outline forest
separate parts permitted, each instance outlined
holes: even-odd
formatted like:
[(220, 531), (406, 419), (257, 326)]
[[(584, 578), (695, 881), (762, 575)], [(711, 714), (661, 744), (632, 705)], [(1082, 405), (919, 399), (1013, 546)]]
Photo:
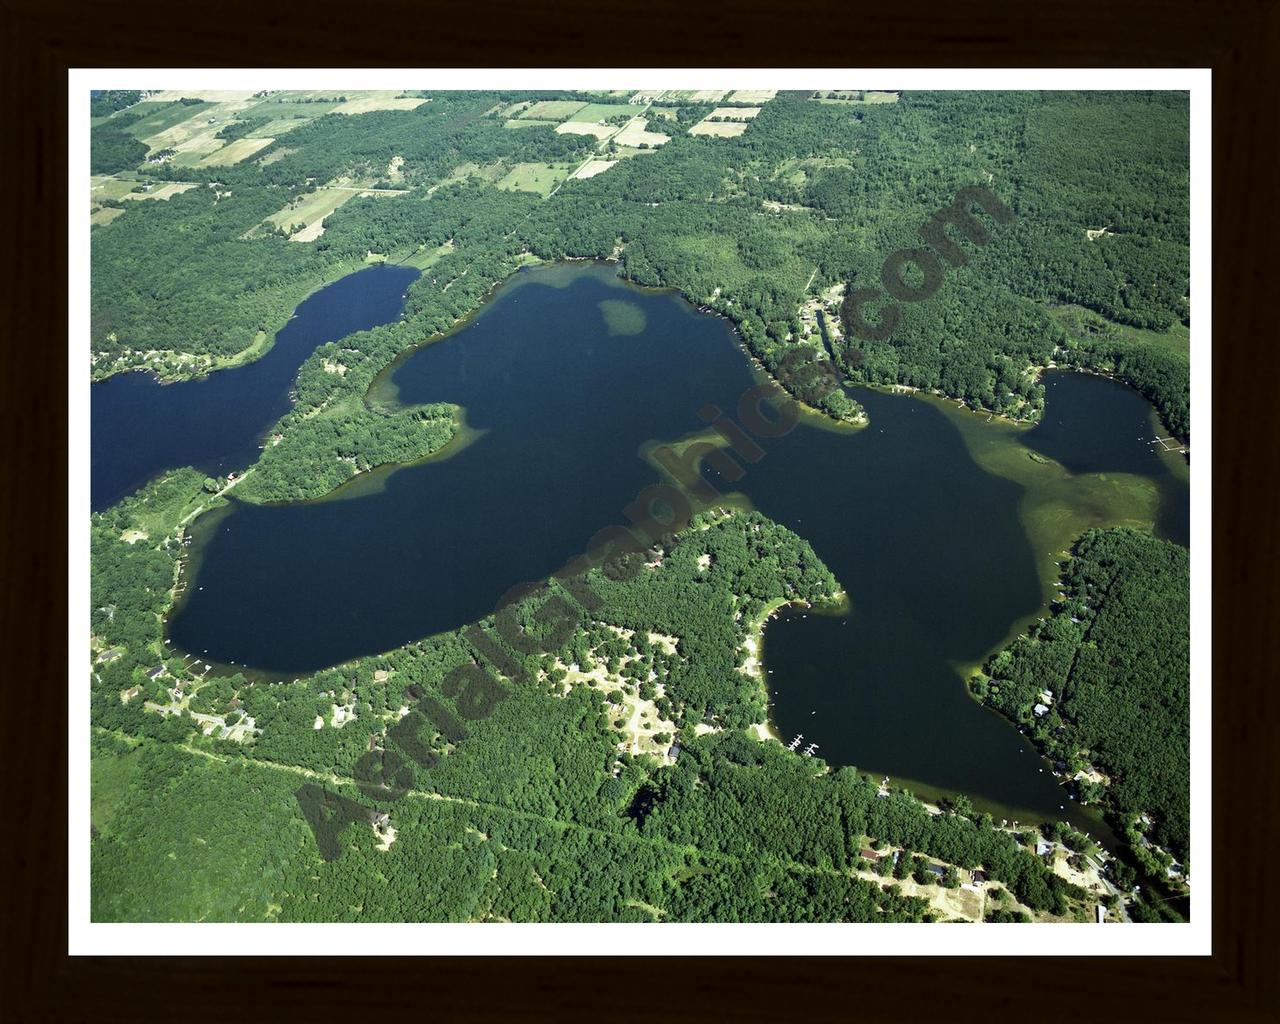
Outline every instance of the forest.
[[(1133, 846), (1135, 855), (1150, 873), (1161, 877), (1173, 858), (1185, 865), (1189, 853), (1190, 719), (1190, 578), (1188, 549), (1132, 529), (1088, 531), (1077, 543), (1061, 579), (1062, 594), (1051, 616), (991, 659), (973, 687), (984, 700), (1021, 725), (1075, 783), (1082, 800), (1101, 804)], [(1151, 825), (1133, 833), (1134, 823), (1143, 816)], [(1148, 840), (1168, 851), (1163, 857), (1149, 847)], [(1098, 771), (1103, 781), (1080, 774)]]

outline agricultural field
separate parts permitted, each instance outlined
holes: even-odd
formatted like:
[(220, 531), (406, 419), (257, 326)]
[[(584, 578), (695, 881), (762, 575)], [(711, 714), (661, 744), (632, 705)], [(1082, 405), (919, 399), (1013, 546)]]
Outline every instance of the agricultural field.
[(617, 126), (568, 121), (558, 125), (555, 129), (557, 134), (591, 135), (601, 140), (607, 139), (618, 130)]
[(597, 104), (593, 103), (583, 105), (572, 114), (568, 121), (576, 123), (593, 123), (621, 117), (631, 117), (643, 112), (645, 108), (641, 105), (621, 104)]
[(239, 162), (253, 155), (274, 142), (274, 138), (242, 138), (233, 141), (227, 145), (211, 154), (202, 160), (199, 165), (203, 167), (214, 166), (228, 166)]
[(763, 104), (775, 98), (778, 90), (774, 89), (764, 90), (736, 90), (731, 94), (726, 102), (734, 104)]
[(620, 146), (639, 147), (643, 144), (652, 147), (660, 146), (669, 141), (669, 136), (660, 133), (647, 131), (648, 123), (644, 118), (638, 118), (624, 127), (612, 140)]
[(125, 200), (168, 200), (174, 195), (199, 187), (196, 182), (167, 182), (148, 185), (146, 191), (129, 193), (119, 198)]
[(580, 101), (569, 101), (549, 100), (536, 103), (520, 112), (520, 118), (525, 120), (546, 121), (560, 121), (565, 120), (589, 105)]
[(90, 217), (90, 222), (91, 226), (104, 226), (110, 223), (126, 211), (122, 208), (115, 208), (105, 207), (92, 210)]
[(91, 179), (91, 186), (90, 193), (92, 201), (100, 201), (106, 199), (119, 200), (130, 194), (139, 183), (138, 181), (107, 175), (93, 175)]
[(403, 96), (401, 89), (361, 92), (333, 108), (332, 113), (351, 115), (381, 110), (411, 110), (431, 101), (425, 98)]
[(583, 164), (570, 177), (578, 180), (590, 178), (606, 171), (617, 163), (617, 160), (593, 159)]
[(549, 123), (545, 121), (532, 120), (520, 118), (506, 120), (504, 126), (507, 128), (514, 129), (534, 127), (550, 127)]
[[(316, 240), (323, 232), (323, 219), (359, 193), (356, 189), (342, 188), (321, 188), (302, 197), (289, 206), (267, 218), (269, 222), (290, 232), (290, 241), (304, 242)], [(294, 231), (296, 225), (299, 229)]]
[(816, 92), (810, 97), (823, 103), (836, 104), (862, 104), (893, 103), (899, 100), (900, 94), (896, 92), (868, 90), (834, 90), (836, 91)]
[(730, 91), (725, 88), (720, 90), (669, 90), (663, 94), (662, 99), (667, 102), (710, 103), (720, 102)]
[(140, 112), (148, 106), (155, 112), (147, 114), (137, 121), (125, 128), (126, 132), (139, 140), (144, 141), (196, 116), (214, 105), (204, 100), (198, 104), (187, 105), (144, 101), (128, 109)]
[(510, 191), (527, 191), (546, 197), (563, 181), (569, 176), (573, 168), (565, 164), (531, 163), (518, 163), (500, 180), (495, 183), (498, 188)]
[(761, 111), (762, 107), (716, 107), (707, 117), (711, 120), (716, 119), (734, 121), (748, 121), (754, 119)]
[(741, 121), (729, 122), (712, 122), (704, 120), (688, 129), (690, 135), (718, 137), (735, 137), (745, 132), (748, 126), (748, 122)]

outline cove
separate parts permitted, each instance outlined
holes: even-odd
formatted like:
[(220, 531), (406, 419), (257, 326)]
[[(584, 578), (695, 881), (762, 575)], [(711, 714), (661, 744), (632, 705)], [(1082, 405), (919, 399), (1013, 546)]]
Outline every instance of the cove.
[[(606, 266), (576, 264), (518, 272), (466, 325), (400, 359), (374, 387), (373, 402), (453, 402), (464, 408), (471, 441), (464, 447), (395, 471), (375, 471), (319, 501), (271, 507), (238, 502), (194, 522), (194, 578), (170, 620), (170, 640), (204, 660), (293, 676), (456, 628), (487, 615), (510, 585), (543, 578), (583, 551), (598, 528), (625, 521), (622, 511), (657, 475), (641, 454), (653, 443), (705, 429), (697, 412), (709, 403), (730, 410), (758, 379), (727, 322), (700, 314), (676, 295), (627, 286)], [(839, 430), (815, 419), (763, 444), (766, 455), (733, 484), (705, 477), (808, 539), (850, 594), (847, 615), (786, 614), (766, 628), (764, 649), (774, 725), (787, 738), (801, 731), (827, 761), (908, 781), (921, 792), (966, 792), (980, 806), (1033, 820), (1063, 817), (1098, 834), (1098, 823), (1066, 800), (1044, 763), (1008, 722), (974, 702), (965, 692), (963, 668), (981, 660), (1044, 606), (1053, 555), (1044, 539), (1117, 519), (1150, 524), (1167, 503), (1186, 502), (1186, 488), (1157, 457), (1112, 465), (1106, 440), (1150, 430), (1150, 406), (1129, 389), (1097, 377), (1063, 375), (1051, 392), (1044, 426), (1033, 430), (983, 422), (938, 400), (858, 390), (872, 426)], [(1070, 450), (1076, 405), (1104, 425), (1098, 450), (1073, 468), (1050, 456), (1030, 460), (1031, 445), (1051, 449), (1057, 429)]]
[(203, 379), (165, 384), (146, 372), (122, 373), (91, 385), (91, 507), (96, 513), (110, 506), (167, 469), (188, 465), (214, 476), (245, 468), (256, 459), (263, 432), (289, 409), (291, 387), (303, 362), (320, 345), (394, 320), (402, 311), (406, 290), (419, 273), (413, 268), (382, 265), (354, 273), (310, 295), (276, 336), (274, 344), (261, 359), (242, 366), (215, 371)]

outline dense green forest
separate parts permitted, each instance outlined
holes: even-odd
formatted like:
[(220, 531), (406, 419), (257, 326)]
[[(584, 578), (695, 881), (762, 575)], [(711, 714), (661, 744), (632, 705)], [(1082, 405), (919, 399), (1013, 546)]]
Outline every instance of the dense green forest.
[[(1088, 912), (1084, 893), (1050, 872), (1018, 837), (962, 805), (936, 816), (903, 791), (879, 796), (876, 783), (850, 767), (837, 770), (749, 735), (742, 726), (762, 715), (760, 683), (736, 669), (748, 620), (774, 598), (819, 600), (837, 584), (806, 542), (759, 515), (707, 513), (664, 544), (658, 567), (629, 573), (622, 564), (593, 570), (586, 583), (604, 602), (557, 649), (528, 657), (536, 675), (504, 687), (490, 714), (478, 716), (447, 683), (452, 670), (480, 656), (464, 629), (285, 684), (258, 683), (239, 675), (203, 681), (189, 677), (180, 661), (171, 670), (196, 692), (190, 711), (252, 717), (261, 733), (245, 745), (203, 737), (186, 713), (163, 718), (117, 692), (146, 678), (172, 568), (171, 552), (121, 540), (118, 532), (176, 517), (199, 492), (199, 481), (179, 474), (95, 519), (95, 544), (105, 549), (94, 581), (95, 623), (102, 645), (126, 654), (97, 668), (94, 689), (94, 918), (100, 920), (225, 920), (826, 921), (923, 920), (935, 914), (922, 899), (902, 895), (896, 881), (858, 875), (867, 842), (968, 868), (981, 866), (1027, 911), (1070, 917)], [(612, 687), (649, 699), (676, 724), (681, 751), (675, 760), (621, 751), (611, 708), (621, 697)], [(337, 856), (324, 859), (297, 791), (318, 783), (349, 801), (352, 820), (336, 829)], [(617, 675), (610, 687), (564, 686), (563, 663), (589, 667), (594, 657)], [(336, 703), (354, 708), (355, 719), (317, 729)], [(395, 775), (406, 787), (398, 794), (359, 781)], [(394, 840), (369, 825), (372, 810), (387, 811)], [(645, 639), (675, 629), (674, 651)], [(420, 767), (407, 778), (387, 769), (413, 761)], [(504, 643), (492, 620), (485, 621), (490, 642)], [(710, 552), (713, 568), (703, 572), (697, 559)]]
[[(1141, 864), (1160, 877), (1171, 859), (1148, 850), (1148, 838), (1185, 864), (1189, 849), (1189, 636), (1190, 594), (1189, 553), (1184, 547), (1130, 529), (1091, 531), (1079, 540), (1063, 574), (1062, 594), (1051, 616), (992, 659), (974, 687), (986, 701), (1023, 726), (1071, 778), (1098, 768), (1107, 782), (1081, 777), (1076, 784), (1083, 799), (1101, 803), (1129, 837)], [(1147, 816), (1151, 827), (1133, 828), (1141, 816)]]

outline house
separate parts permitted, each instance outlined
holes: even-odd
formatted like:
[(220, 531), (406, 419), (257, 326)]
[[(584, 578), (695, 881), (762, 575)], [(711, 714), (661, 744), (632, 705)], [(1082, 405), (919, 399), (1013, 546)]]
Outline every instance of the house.
[(1047, 705), (1052, 704), (1053, 698), (1052, 690), (1044, 689), (1039, 694), (1041, 702)]
[(147, 674), (149, 680), (154, 681), (166, 673), (166, 670), (164, 666), (159, 666), (149, 671)]
[(1096, 905), (1096, 923), (1104, 923), (1107, 911), (1106, 907), (1100, 903)]
[(975, 884), (985, 884), (988, 880), (988, 875), (983, 869), (974, 869), (972, 872), (972, 882)]
[(1034, 713), (1037, 717), (1041, 717), (1049, 711), (1049, 707), (1042, 703), (1036, 703), (1033, 709)]
[(1036, 852), (1037, 856), (1045, 856), (1053, 853), (1054, 848), (1054, 844), (1042, 838), (1038, 838), (1036, 842)]
[(931, 862), (926, 863), (926, 870), (932, 873), (940, 879), (944, 877), (946, 873), (946, 867), (942, 864)]
[(878, 852), (869, 848), (865, 848), (860, 851), (860, 856), (867, 861), (874, 862), (878, 861), (882, 855)]
[(667, 757), (674, 761), (678, 758), (681, 748), (679, 743), (673, 743), (667, 752)]

